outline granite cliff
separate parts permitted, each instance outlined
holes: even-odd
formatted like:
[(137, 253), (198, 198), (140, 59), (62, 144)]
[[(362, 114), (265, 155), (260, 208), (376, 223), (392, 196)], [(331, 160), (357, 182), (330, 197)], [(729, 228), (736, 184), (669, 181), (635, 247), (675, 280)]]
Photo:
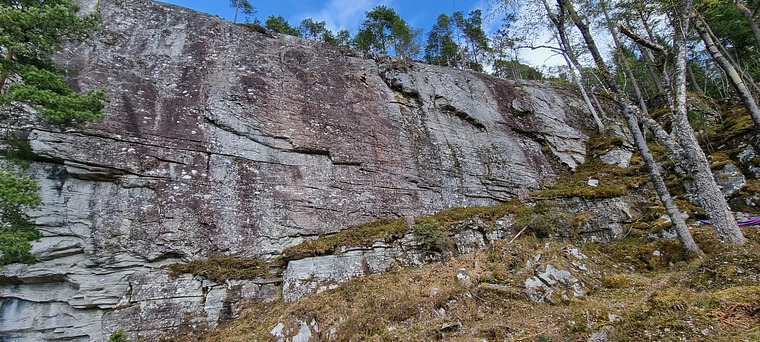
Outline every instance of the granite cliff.
[(366, 56), (329, 45), (255, 30), (183, 8), (146, 0), (81, 0), (83, 11), (100, 11), (104, 26), (91, 44), (68, 47), (58, 60), (78, 71), (68, 76), (76, 89), (105, 88), (111, 98), (105, 122), (65, 131), (39, 125), (26, 132), (33, 151), (40, 157), (29, 170), (41, 184), (44, 207), (31, 213), (45, 237), (33, 244), (38, 264), (5, 266), (0, 277), (0, 340), (102, 340), (121, 327), (152, 340), (183, 330), (212, 326), (234, 314), (239, 301), (249, 299), (270, 300), (279, 296), (280, 278), (218, 283), (190, 275), (171, 276), (165, 265), (222, 255), (259, 258), (277, 256), (285, 248), (311, 238), (377, 219), (427, 215), (446, 208), (496, 204), (514, 197), (520, 189), (535, 190), (556, 180), (559, 168), (574, 168), (586, 159), (585, 143), (594, 125), (574, 89), (545, 83), (509, 80), (379, 56)]

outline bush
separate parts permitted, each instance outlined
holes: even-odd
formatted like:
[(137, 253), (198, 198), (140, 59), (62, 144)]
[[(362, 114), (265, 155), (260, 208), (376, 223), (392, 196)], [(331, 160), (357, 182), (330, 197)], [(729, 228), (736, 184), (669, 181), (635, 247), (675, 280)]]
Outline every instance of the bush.
[(35, 192), (39, 190), (39, 185), (29, 177), (17, 171), (10, 169), (7, 165), (0, 170), (0, 266), (17, 262), (32, 263), (37, 260), (30, 252), (31, 246), (30, 242), (40, 238), (41, 234), (30, 220), (26, 214), (26, 210), (35, 208), (42, 204), (40, 196)]
[(413, 232), (415, 241), (427, 252), (433, 253), (434, 252), (444, 252), (451, 246), (452, 242), (448, 235), (443, 231), (437, 223), (433, 222), (419, 225), (415, 227)]

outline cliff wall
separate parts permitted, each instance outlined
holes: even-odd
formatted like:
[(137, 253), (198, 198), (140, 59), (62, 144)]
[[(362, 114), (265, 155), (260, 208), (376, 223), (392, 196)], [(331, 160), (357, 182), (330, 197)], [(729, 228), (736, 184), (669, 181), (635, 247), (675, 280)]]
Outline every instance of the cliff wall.
[(593, 124), (575, 90), (546, 83), (498, 79), (490, 76), (381, 57), (366, 56), (334, 46), (276, 34), (263, 33), (184, 8), (145, 0), (82, 0), (84, 11), (101, 11), (104, 26), (93, 43), (69, 47), (58, 59), (78, 71), (69, 76), (76, 89), (105, 88), (111, 98), (105, 122), (65, 131), (39, 125), (28, 133), (30, 144), (40, 158), (30, 170), (42, 186), (43, 208), (31, 213), (45, 237), (33, 245), (40, 262), (34, 265), (7, 265), (0, 276), (0, 340), (101, 340), (122, 327), (152, 340), (188, 327), (212, 326), (234, 313), (236, 304), (245, 299), (276, 299), (278, 279), (220, 284), (189, 275), (171, 277), (164, 265), (222, 255), (263, 258), (278, 255), (283, 249), (310, 238), (379, 218), (427, 215), (444, 208), (495, 204), (513, 197), (521, 187), (532, 191), (556, 180), (559, 165), (572, 168), (585, 160), (585, 142)]

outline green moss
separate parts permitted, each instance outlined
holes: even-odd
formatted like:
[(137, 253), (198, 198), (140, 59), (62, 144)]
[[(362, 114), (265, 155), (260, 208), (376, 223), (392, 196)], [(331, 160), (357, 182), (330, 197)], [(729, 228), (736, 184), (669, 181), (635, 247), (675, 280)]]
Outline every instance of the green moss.
[[(698, 227), (693, 230), (696, 240), (707, 254), (706, 258), (685, 263), (676, 261), (674, 267), (662, 263), (656, 268), (648, 268), (638, 256), (657, 250), (666, 256), (681, 248), (674, 239), (659, 245), (644, 238), (627, 238), (611, 244), (588, 243), (579, 248), (588, 257), (580, 260), (567, 253), (568, 244), (561, 241), (543, 242), (529, 236), (510, 242), (502, 240), (475, 252), (452, 257), (445, 262), (361, 277), (339, 285), (335, 289), (313, 294), (302, 300), (292, 302), (254, 303), (233, 320), (202, 336), (178, 337), (182, 341), (206, 339), (218, 341), (267, 340), (273, 328), (282, 322), (287, 337), (297, 334), (302, 322), (315, 322), (321, 329), (312, 336), (318, 340), (463, 340), (507, 340), (536, 341), (543, 337), (554, 338), (559, 341), (584, 341), (607, 326), (615, 326), (607, 332), (609, 341), (760, 341), (760, 286), (757, 281), (758, 234), (754, 228), (745, 232), (748, 239), (747, 246), (720, 246), (711, 227)], [(569, 300), (560, 305), (535, 304), (520, 294), (526, 279), (535, 276), (535, 270), (549, 264), (572, 273), (589, 289), (586, 296)], [(445, 316), (460, 322), (465, 329), (442, 331), (441, 309), (445, 310)], [(461, 269), (466, 269), (476, 286), (467, 289), (455, 278)], [(718, 281), (710, 270), (725, 264), (732, 267), (722, 271), (731, 275), (730, 281)], [(613, 250), (634, 256), (630, 258), (614, 256)], [(699, 280), (713, 279), (710, 287), (702, 286)], [(582, 271), (574, 267), (580, 261), (589, 271)], [(704, 244), (719, 245), (709, 250)], [(486, 286), (485, 282), (503, 286)]]
[(756, 179), (749, 179), (751, 180), (747, 180), (747, 185), (743, 188), (742, 192), (748, 194), (748, 195), (752, 195), (760, 193), (760, 180)]
[(442, 227), (447, 230), (453, 225), (467, 220), (476, 219), (481, 219), (488, 225), (493, 225), (497, 219), (502, 217), (508, 213), (514, 212), (516, 208), (523, 206), (518, 200), (513, 200), (500, 205), (484, 207), (456, 207), (441, 211), (430, 217), (415, 218), (415, 224), (437, 223)]
[[(575, 171), (564, 176), (553, 186), (547, 189), (536, 192), (533, 195), (538, 197), (551, 198), (581, 197), (587, 199), (617, 197), (625, 195), (632, 188), (638, 188), (647, 182), (648, 178), (640, 173), (634, 168), (625, 169), (615, 165), (610, 165), (594, 158), (587, 160), (587, 162), (577, 167)], [(595, 187), (588, 185), (589, 179), (599, 179), (599, 186)]]
[[(333, 253), (338, 247), (369, 247), (380, 241), (388, 243), (396, 240), (408, 232), (409, 228), (404, 218), (399, 219), (383, 219), (349, 228), (335, 234), (322, 236), (316, 239), (305, 241), (298, 245), (283, 250), (283, 258), (287, 260), (307, 255), (323, 255)], [(415, 218), (415, 226), (434, 226), (444, 234), (450, 230), (453, 225), (471, 219), (479, 219), (487, 226), (493, 226), (496, 220), (510, 212), (514, 212), (522, 204), (514, 200), (500, 205), (487, 207), (471, 207), (467, 208), (457, 207), (441, 211), (432, 216)]]
[(379, 241), (390, 242), (399, 238), (407, 232), (409, 228), (404, 218), (394, 220), (390, 219), (382, 219), (352, 227), (331, 235), (327, 235), (311, 240), (307, 240), (295, 246), (287, 248), (283, 252), (283, 258), (287, 260), (303, 255), (323, 255), (333, 253), (337, 247), (343, 246), (360, 247), (369, 247)]
[(246, 279), (250, 280), (271, 277), (277, 277), (282, 270), (283, 265), (282, 261), (278, 259), (272, 260), (262, 260), (250, 258), (237, 258), (229, 256), (218, 256), (203, 260), (198, 260), (182, 264), (173, 264), (169, 266), (174, 275), (184, 274), (186, 273), (203, 276), (212, 280), (219, 282), (223, 282), (230, 279)]
[(720, 146), (755, 129), (754, 124), (751, 118), (748, 114), (745, 108), (741, 105), (736, 105), (722, 111), (723, 120), (722, 123), (708, 128), (707, 143), (713, 146)]
[(586, 144), (587, 155), (601, 155), (605, 154), (614, 148), (623, 146), (625, 142), (624, 138), (616, 134), (607, 131), (600, 134), (595, 134), (589, 137), (589, 139)]
[(716, 162), (711, 164), (710, 167), (712, 171), (718, 170), (724, 167), (726, 167), (724, 166), (730, 162), (727, 160), (723, 160), (725, 161)]
[(742, 230), (748, 242), (743, 245), (728, 245), (719, 243), (712, 227), (704, 227), (694, 232), (694, 238), (700, 247), (708, 256), (702, 260), (695, 270), (683, 279), (683, 284), (696, 289), (718, 289), (739, 286), (758, 285), (758, 281), (746, 276), (760, 274), (760, 237), (755, 227), (743, 227)]
[(660, 108), (650, 112), (650, 115), (653, 119), (658, 120), (666, 116), (671, 114), (671, 110), (668, 108)]
[[(671, 154), (664, 146), (655, 141), (648, 141), (647, 145), (653, 157), (657, 162), (661, 162), (666, 161)], [(640, 154), (636, 154), (640, 157)], [(641, 163), (643, 165), (643, 159)]]

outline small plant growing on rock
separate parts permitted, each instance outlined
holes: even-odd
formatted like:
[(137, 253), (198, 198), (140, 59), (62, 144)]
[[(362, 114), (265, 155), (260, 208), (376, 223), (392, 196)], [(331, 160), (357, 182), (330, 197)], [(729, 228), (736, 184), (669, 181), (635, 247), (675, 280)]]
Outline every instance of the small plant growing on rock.
[(426, 252), (433, 253), (446, 251), (451, 246), (452, 242), (448, 235), (442, 230), (436, 222), (432, 222), (416, 226), (414, 229), (414, 239)]
[(113, 333), (112, 333), (108, 341), (109, 342), (136, 342), (140, 341), (140, 339), (136, 340), (132, 340), (127, 338), (123, 329), (121, 329), (117, 331)]

